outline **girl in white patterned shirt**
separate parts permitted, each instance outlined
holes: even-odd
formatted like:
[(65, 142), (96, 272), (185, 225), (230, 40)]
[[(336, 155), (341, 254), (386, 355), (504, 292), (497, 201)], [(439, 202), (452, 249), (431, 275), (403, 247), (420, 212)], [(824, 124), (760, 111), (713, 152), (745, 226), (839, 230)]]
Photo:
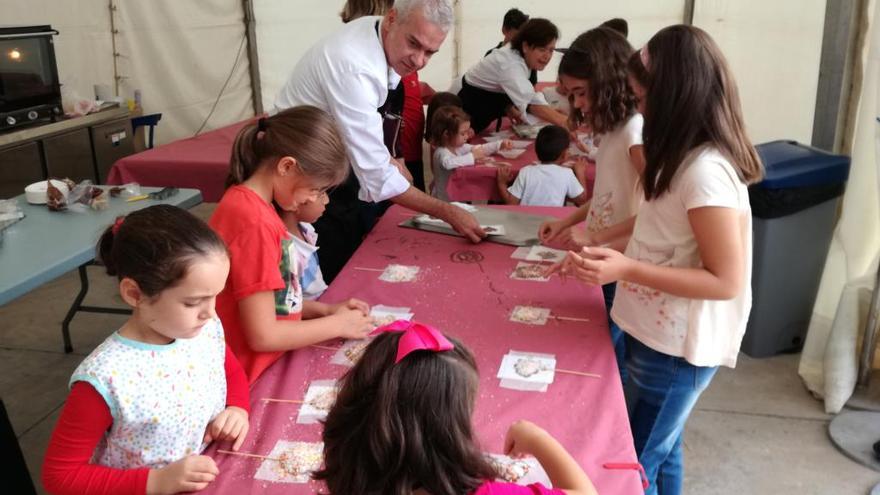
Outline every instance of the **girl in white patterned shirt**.
[(636, 450), (651, 486), (647, 494), (680, 494), (683, 480), (682, 433), (690, 412), (720, 366), (734, 367), (751, 307), (751, 216), (747, 185), (760, 180), (763, 172), (760, 160), (745, 131), (737, 89), (723, 54), (708, 34), (696, 27), (677, 25), (659, 31), (638, 54), (647, 77), (644, 126), (646, 166), (643, 178), (645, 197), (624, 255), (608, 248), (590, 247), (569, 255), (558, 269), (592, 285), (620, 280), (611, 316), (627, 334), (627, 368), (633, 387), (627, 391)]
[(216, 440), (233, 441), (232, 450), (237, 450), (247, 434), (249, 401), (247, 380), (239, 363), (225, 343), (223, 329), (214, 309), (216, 296), (223, 289), (230, 268), (226, 245), (205, 223), (184, 210), (168, 205), (156, 205), (119, 218), (100, 238), (97, 255), (110, 275), (118, 276), (120, 296), (134, 311), (128, 321), (85, 358), (70, 378), (71, 391), (48, 445), (42, 472), (44, 486), (49, 493), (88, 495), (119, 494), (167, 494), (204, 489), (219, 473), (212, 458), (199, 455), (207, 443)]

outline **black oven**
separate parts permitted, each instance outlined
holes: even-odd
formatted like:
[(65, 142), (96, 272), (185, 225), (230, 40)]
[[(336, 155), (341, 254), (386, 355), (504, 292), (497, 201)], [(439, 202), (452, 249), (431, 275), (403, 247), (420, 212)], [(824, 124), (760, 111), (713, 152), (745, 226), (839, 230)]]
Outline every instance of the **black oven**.
[(59, 33), (48, 25), (40, 26), (0, 26), (0, 130), (45, 119), (54, 119), (62, 115), (60, 86), (53, 42), (53, 36)]

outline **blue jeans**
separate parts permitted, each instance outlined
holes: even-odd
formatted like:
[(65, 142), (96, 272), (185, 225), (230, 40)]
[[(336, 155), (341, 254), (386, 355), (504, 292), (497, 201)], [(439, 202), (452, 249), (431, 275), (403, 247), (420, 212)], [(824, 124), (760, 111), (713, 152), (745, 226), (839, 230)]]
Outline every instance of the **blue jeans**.
[(702, 392), (709, 385), (718, 367), (701, 367), (692, 365), (682, 358), (667, 355), (649, 348), (627, 334), (626, 341), (628, 356), (627, 365), (630, 382), (626, 388), (626, 395), (636, 452), (650, 483), (646, 495), (678, 495), (682, 492), (683, 474), (682, 436), (686, 420)]
[(627, 381), (627, 372), (625, 364), (626, 358), (626, 344), (623, 330), (612, 320), (610, 313), (615, 295), (616, 291), (616, 281), (602, 286), (602, 290), (605, 304), (610, 336), (615, 353), (621, 381), (625, 385)]

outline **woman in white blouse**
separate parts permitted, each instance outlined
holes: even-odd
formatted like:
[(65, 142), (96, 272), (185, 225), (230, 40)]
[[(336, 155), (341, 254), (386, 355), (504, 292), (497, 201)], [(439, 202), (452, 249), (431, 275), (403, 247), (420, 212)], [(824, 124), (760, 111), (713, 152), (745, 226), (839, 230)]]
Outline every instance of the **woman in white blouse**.
[(515, 121), (528, 120), (524, 117), (527, 113), (542, 120), (567, 128), (567, 116), (553, 109), (548, 103), (541, 92), (537, 92), (529, 79), (531, 70), (544, 70), (552, 57), (559, 34), (557, 27), (547, 19), (535, 18), (525, 23), (518, 33), (509, 44), (493, 51), (465, 73), (462, 79), (462, 86), (458, 94), (462, 99), (465, 111), (471, 116), (473, 129), (479, 133), (495, 120), (506, 115)]

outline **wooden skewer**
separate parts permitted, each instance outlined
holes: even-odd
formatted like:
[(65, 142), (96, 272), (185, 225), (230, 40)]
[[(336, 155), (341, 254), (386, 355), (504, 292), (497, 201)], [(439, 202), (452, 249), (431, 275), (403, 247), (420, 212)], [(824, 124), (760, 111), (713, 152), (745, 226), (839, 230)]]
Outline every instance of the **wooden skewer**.
[(248, 453), (231, 451), (227, 450), (219, 449), (216, 452), (231, 455), (235, 455), (245, 457), (255, 458), (265, 460), (270, 460), (280, 462), (282, 461), (280, 459), (271, 457)]
[(337, 351), (340, 349), (336, 347), (314, 344), (309, 347), (313, 347), (319, 349), (333, 351)]
[(304, 401), (300, 400), (285, 399), (265, 398), (263, 398), (262, 401), (265, 402), (285, 403), (300, 404), (304, 404)]
[(588, 377), (597, 378), (601, 378), (601, 375), (592, 373), (583, 372), (556, 368), (554, 372), (570, 374)]
[(587, 318), (568, 317), (564, 316), (550, 315), (550, 317), (559, 320), (571, 321), (586, 322), (590, 322), (591, 320)]
[(354, 270), (368, 271), (379, 272), (383, 272), (386, 270), (384, 269), (373, 268), (361, 267), (353, 267)]

